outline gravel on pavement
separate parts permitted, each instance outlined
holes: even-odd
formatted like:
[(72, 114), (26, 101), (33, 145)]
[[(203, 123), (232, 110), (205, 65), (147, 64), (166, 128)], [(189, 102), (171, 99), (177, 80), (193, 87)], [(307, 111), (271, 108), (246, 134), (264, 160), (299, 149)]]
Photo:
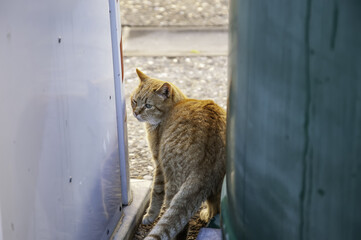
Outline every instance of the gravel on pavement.
[(122, 19), (122, 25), (129, 26), (228, 26), (228, 4), (229, 0), (170, 0), (120, 0), (120, 8)]

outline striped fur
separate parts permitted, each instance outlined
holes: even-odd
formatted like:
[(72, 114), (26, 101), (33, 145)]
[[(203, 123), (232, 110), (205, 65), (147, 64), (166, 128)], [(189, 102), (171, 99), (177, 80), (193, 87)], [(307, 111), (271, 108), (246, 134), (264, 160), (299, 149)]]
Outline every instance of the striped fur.
[(226, 115), (225, 111), (211, 100), (201, 100), (189, 99), (173, 84), (151, 78), (137, 69), (137, 73), (141, 81), (138, 87), (131, 96), (132, 106), (134, 115), (138, 120), (146, 123), (148, 141), (153, 157), (155, 168), (153, 184), (150, 204), (143, 218), (143, 224), (152, 224), (158, 216), (163, 203), (166, 208), (165, 212), (146, 238), (147, 240), (156, 239), (180, 239), (180, 235), (186, 235), (188, 222), (204, 201), (208, 207), (201, 212), (201, 218), (206, 221), (219, 212), (219, 206), (221, 185), (225, 172), (225, 137)]

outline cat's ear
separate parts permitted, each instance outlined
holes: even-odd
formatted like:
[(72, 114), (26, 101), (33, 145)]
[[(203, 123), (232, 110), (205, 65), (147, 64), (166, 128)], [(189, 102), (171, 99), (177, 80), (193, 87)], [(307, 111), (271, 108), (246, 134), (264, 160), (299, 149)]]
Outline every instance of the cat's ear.
[(164, 99), (164, 100), (170, 97), (172, 88), (171, 89), (171, 85), (168, 83), (164, 83), (160, 88), (155, 91), (158, 95)]
[(136, 72), (138, 76), (141, 81), (142, 82), (147, 81), (145, 80), (149, 79), (151, 78), (142, 72), (141, 72), (137, 67)]

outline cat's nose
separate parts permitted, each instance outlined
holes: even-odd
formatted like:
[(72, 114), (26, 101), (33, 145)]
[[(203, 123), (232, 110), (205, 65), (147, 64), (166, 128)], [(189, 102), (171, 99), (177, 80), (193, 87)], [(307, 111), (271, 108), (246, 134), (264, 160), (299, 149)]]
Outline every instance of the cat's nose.
[(133, 110), (133, 113), (136, 118), (141, 112), (141, 109), (137, 108)]

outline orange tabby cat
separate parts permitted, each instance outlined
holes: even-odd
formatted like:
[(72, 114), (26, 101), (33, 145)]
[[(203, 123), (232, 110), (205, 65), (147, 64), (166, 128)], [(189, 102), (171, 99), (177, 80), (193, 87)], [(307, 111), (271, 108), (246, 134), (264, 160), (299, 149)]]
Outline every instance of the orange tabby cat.
[(140, 121), (146, 123), (148, 139), (154, 162), (155, 168), (150, 205), (143, 219), (142, 224), (152, 224), (159, 214), (163, 203), (166, 207), (166, 211), (146, 238), (147, 240), (156, 239), (173, 239), (180, 233), (187, 233), (188, 222), (205, 200), (208, 207), (201, 211), (201, 217), (205, 222), (219, 212), (221, 183), (225, 174), (225, 143), (226, 115), (225, 111), (211, 100), (197, 100), (187, 98), (177, 87), (170, 83), (155, 79), (149, 77), (137, 69), (137, 73), (140, 79), (140, 84), (130, 98), (134, 116)]

